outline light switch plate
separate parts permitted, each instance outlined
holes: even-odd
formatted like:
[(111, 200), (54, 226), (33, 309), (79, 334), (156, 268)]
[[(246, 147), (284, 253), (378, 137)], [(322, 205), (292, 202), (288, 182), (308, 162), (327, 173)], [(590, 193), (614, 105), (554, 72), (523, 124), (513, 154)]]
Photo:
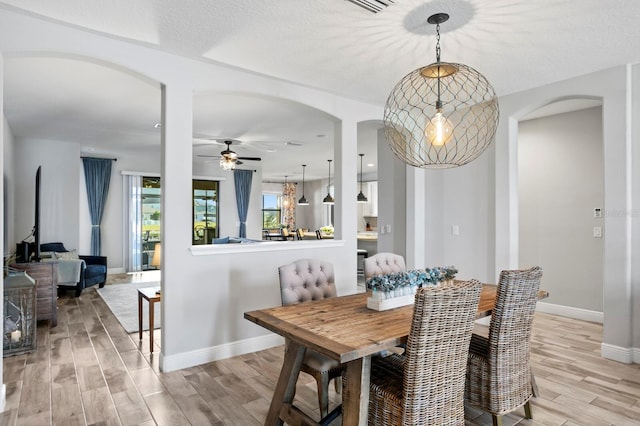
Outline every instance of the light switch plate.
[(602, 228), (598, 226), (594, 227), (593, 228), (593, 237), (596, 238), (601, 238), (602, 236)]

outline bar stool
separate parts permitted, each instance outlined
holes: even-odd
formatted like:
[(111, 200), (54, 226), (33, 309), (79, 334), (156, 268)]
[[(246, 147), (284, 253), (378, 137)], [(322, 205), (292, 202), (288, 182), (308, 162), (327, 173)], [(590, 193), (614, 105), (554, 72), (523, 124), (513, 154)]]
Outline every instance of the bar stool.
[[(363, 256), (363, 264), (365, 259), (368, 257), (368, 252), (366, 249), (362, 249), (358, 248), (357, 251), (357, 256)], [(364, 264), (362, 268), (358, 267), (358, 269), (357, 271), (359, 275), (363, 275), (364, 277)]]

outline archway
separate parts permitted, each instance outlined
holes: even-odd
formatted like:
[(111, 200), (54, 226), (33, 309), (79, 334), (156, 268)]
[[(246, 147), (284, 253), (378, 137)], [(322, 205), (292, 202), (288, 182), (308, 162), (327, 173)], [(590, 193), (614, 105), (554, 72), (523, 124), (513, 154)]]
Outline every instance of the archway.
[(552, 295), (551, 303), (541, 302), (537, 309), (547, 312), (592, 321), (603, 322), (603, 238), (604, 172), (602, 126), (602, 102), (598, 99), (573, 98), (555, 102), (532, 111), (521, 118), (518, 124), (518, 179), (519, 251), (518, 266), (523, 267), (538, 265), (543, 268), (545, 275), (545, 287)]

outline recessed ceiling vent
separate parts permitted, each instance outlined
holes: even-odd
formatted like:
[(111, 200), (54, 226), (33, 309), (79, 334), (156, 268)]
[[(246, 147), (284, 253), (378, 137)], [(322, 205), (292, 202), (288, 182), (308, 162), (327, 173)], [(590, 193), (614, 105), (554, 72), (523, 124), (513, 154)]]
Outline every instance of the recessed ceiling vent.
[(377, 13), (383, 10), (395, 2), (395, 0), (347, 0), (371, 12)]

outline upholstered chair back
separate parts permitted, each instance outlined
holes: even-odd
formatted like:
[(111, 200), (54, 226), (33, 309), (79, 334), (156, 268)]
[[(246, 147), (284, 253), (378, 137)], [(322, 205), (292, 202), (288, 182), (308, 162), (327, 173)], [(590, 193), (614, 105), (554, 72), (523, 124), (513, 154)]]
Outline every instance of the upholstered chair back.
[(364, 259), (364, 271), (365, 279), (368, 279), (376, 275), (381, 275), (396, 272), (402, 272), (406, 271), (406, 266), (404, 258), (400, 255), (395, 254), (393, 253), (381, 252)]
[(312, 300), (318, 300), (337, 296), (333, 267), (331, 263), (315, 259), (300, 259), (290, 264), (284, 265), (279, 267), (279, 276), (281, 289), (282, 305), (290, 305)]

